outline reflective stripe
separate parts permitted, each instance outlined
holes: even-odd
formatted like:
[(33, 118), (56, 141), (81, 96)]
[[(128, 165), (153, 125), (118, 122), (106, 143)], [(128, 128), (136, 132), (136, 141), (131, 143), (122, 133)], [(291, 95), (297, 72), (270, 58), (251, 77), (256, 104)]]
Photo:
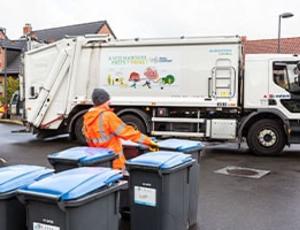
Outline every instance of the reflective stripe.
[(102, 143), (110, 141), (113, 136), (113, 134), (111, 134), (107, 135), (104, 129), (104, 120), (103, 113), (104, 115), (103, 111), (99, 116), (99, 131), (100, 137), (98, 138), (93, 138), (93, 143)]
[(115, 135), (120, 135), (123, 131), (125, 129), (126, 125), (127, 124), (124, 123), (120, 124), (118, 128), (114, 131)]
[(95, 144), (101, 143), (102, 142), (100, 138), (91, 138), (91, 142)]
[(89, 143), (97, 143), (97, 138), (86, 138), (86, 141)]
[(141, 134), (141, 136), (137, 142), (141, 144), (143, 144), (146, 138), (147, 137), (143, 134)]

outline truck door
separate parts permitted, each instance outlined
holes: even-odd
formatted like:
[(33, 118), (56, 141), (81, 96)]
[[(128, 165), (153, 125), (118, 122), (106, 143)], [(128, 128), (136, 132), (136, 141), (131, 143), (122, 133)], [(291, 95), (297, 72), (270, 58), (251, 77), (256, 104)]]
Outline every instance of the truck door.
[[(297, 112), (300, 113), (300, 67), (299, 62), (295, 61), (276, 61), (272, 63), (272, 76), (270, 84), (269, 95), (269, 105), (276, 105), (282, 108), (282, 106), (295, 116)], [(298, 114), (298, 118), (300, 119), (299, 114)]]
[(216, 65), (212, 70), (212, 76), (210, 80), (210, 97), (217, 98), (215, 99), (222, 98), (230, 98), (235, 97), (236, 93), (236, 72), (235, 68), (231, 65), (231, 61), (228, 59), (221, 59), (217, 60)]

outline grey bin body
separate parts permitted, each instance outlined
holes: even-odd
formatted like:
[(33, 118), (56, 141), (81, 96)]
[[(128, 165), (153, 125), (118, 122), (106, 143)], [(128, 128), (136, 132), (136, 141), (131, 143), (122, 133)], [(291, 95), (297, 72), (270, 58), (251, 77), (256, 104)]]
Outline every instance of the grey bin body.
[(176, 151), (185, 153), (191, 155), (194, 160), (195, 158), (195, 164), (191, 167), (190, 174), (190, 182), (191, 180), (190, 186), (189, 205), (189, 209), (188, 218), (189, 226), (193, 226), (197, 223), (198, 205), (199, 190), (200, 182), (200, 154), (204, 147), (201, 142), (194, 141), (190, 140), (174, 139), (166, 139), (168, 140), (159, 141), (158, 144), (160, 149), (163, 150)]
[(75, 168), (88, 166), (91, 167), (112, 167), (112, 162), (119, 156), (109, 149), (90, 147), (74, 147), (60, 152), (48, 155), (48, 160), (55, 170), (56, 172), (60, 172), (71, 169)]
[[(120, 193), (119, 210), (122, 217), (125, 218), (129, 218), (130, 216), (130, 203), (129, 198), (130, 200), (129, 191), (129, 187), (127, 186), (120, 191)], [(124, 176), (124, 180), (128, 182), (129, 180), (129, 176)]]
[[(130, 173), (129, 185), (130, 189), (131, 230), (181, 230), (188, 229), (189, 190), (189, 182), (190, 168), (194, 162), (191, 157), (185, 154), (173, 152), (155, 152), (151, 153), (148, 153), (127, 162), (127, 167)], [(176, 157), (179, 160), (176, 162)]]
[[(124, 141), (123, 139), (122, 143), (124, 156), (125, 156), (126, 160), (129, 160), (139, 156), (147, 152), (148, 151), (148, 147), (140, 144), (135, 143), (131, 141)], [(130, 216), (129, 188), (127, 187), (123, 189), (122, 189), (120, 193), (120, 212), (123, 218), (129, 218)], [(124, 176), (124, 180), (129, 181), (129, 176)]]
[(90, 198), (90, 201), (88, 198), (72, 202), (58, 203), (55, 201), (44, 199), (38, 199), (32, 198), (26, 201), (26, 205), (28, 212), (27, 221), (28, 219), (28, 230), (34, 230), (33, 225), (36, 224), (41, 224), (52, 225), (51, 223), (56, 224), (53, 226), (58, 226), (60, 230), (97, 230), (101, 229), (114, 230), (118, 229), (119, 214), (118, 213), (118, 196), (119, 184), (118, 184), (104, 192)]
[(26, 225), (26, 214), (25, 207), (21, 204), (17, 198), (16, 194), (18, 189), (40, 179), (50, 175), (53, 173), (53, 170), (47, 169), (43, 167), (27, 165), (17, 165), (13, 166), (4, 167), (0, 169), (0, 230), (27, 230)]
[(2, 197), (0, 199), (0, 229), (7, 230), (26, 230), (26, 214), (24, 206), (19, 202), (15, 196), (7, 196), (6, 198)]
[[(58, 178), (53, 178), (59, 183), (69, 183), (62, 177), (67, 176), (67, 180), (76, 181), (80, 173), (87, 174), (91, 174), (84, 180), (67, 187), (59, 196), (47, 194), (47, 191), (43, 192), (38, 192), (40, 189), (38, 185), (35, 187), (20, 191), (19, 198), (26, 205), (27, 213), (27, 220), (28, 230), (36, 230), (38, 225), (44, 225), (42, 229), (61, 230), (98, 230), (102, 229), (109, 230), (118, 230), (119, 226), (119, 206), (118, 208), (119, 190), (128, 183), (120, 180), (121, 172), (109, 175), (109, 171), (118, 171), (106, 168), (87, 168), (86, 167), (66, 171), (58, 174)], [(101, 170), (109, 176), (101, 181)], [(81, 192), (79, 197), (71, 197), (77, 192), (73, 192), (77, 189)], [(53, 183), (49, 181), (49, 192), (53, 187)], [(66, 200), (63, 197), (68, 193), (71, 198)], [(45, 181), (41, 187), (47, 187), (47, 181)], [(54, 190), (60, 186), (54, 186)], [(109, 181), (107, 184), (104, 180)], [(98, 184), (99, 188), (96, 187)]]

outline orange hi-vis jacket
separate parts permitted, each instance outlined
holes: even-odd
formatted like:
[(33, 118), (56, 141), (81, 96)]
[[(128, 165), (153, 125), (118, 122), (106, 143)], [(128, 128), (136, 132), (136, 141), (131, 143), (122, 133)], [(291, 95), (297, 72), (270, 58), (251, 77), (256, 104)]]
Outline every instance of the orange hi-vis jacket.
[(121, 139), (128, 140), (142, 144), (151, 145), (152, 140), (147, 136), (136, 130), (131, 126), (127, 125), (110, 109), (108, 105), (100, 105), (92, 108), (84, 115), (84, 119), (83, 132), (85, 136), (88, 146), (93, 147), (111, 148), (119, 157), (113, 163), (113, 169), (125, 169), (125, 158), (123, 154), (123, 150), (122, 146)]

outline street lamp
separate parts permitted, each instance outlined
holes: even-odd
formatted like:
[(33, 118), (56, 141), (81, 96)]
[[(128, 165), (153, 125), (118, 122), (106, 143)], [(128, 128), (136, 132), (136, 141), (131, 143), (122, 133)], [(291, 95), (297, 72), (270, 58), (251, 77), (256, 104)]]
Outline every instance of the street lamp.
[(278, 48), (277, 52), (280, 53), (280, 45), (281, 29), (281, 18), (289, 18), (294, 16), (294, 14), (287, 12), (285, 13), (283, 13), (279, 15), (279, 19), (278, 30)]
[(6, 109), (5, 108), (4, 118), (7, 118), (8, 116), (8, 93), (7, 89), (8, 85), (7, 78), (7, 47), (5, 47), (4, 50), (5, 55), (4, 58), (4, 69), (5, 67), (4, 72), (4, 105)]

